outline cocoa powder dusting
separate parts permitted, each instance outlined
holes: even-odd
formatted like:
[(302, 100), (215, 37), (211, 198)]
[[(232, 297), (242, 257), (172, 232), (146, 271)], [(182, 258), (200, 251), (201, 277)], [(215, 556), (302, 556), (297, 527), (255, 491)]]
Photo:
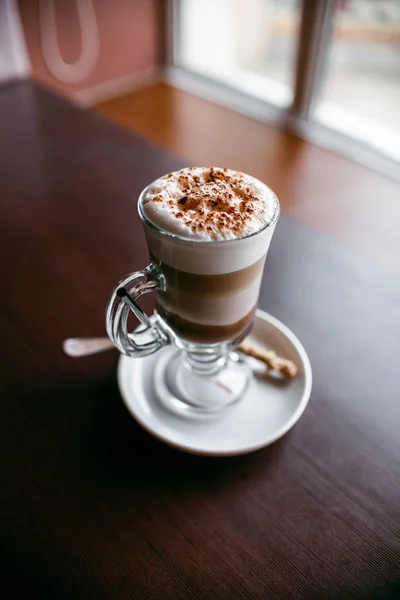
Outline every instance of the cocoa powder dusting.
[[(259, 221), (262, 222), (263, 214), (257, 204), (259, 200), (259, 190), (241, 172), (233, 171), (211, 167), (202, 171), (191, 167), (176, 174), (176, 188), (171, 195), (163, 196), (162, 192), (153, 198), (154, 202), (166, 202), (173, 216), (178, 219), (193, 232), (206, 232), (215, 240), (220, 232), (231, 232), (236, 237), (240, 237), (254, 217), (257, 212), (260, 216)], [(173, 174), (168, 174), (165, 179), (170, 180)]]
[[(189, 225), (192, 231), (197, 231), (199, 223), (211, 234), (215, 229), (219, 230), (228, 228), (237, 236), (239, 235), (254, 212), (253, 205), (257, 200), (248, 184), (241, 173), (230, 174), (228, 170), (222, 170), (211, 168), (202, 179), (197, 175), (187, 174), (179, 176), (178, 182), (185, 193), (177, 202), (180, 208), (175, 215), (182, 219), (182, 210), (188, 218), (185, 222)], [(240, 197), (240, 203), (234, 203), (235, 194)], [(233, 188), (236, 194), (231, 193)]]

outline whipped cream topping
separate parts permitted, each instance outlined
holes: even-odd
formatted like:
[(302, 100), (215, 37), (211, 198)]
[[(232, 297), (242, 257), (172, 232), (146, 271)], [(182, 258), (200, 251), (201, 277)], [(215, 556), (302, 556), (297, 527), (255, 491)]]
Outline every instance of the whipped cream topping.
[(213, 167), (189, 167), (162, 177), (150, 185), (144, 193), (141, 204), (141, 209), (148, 220), (164, 231), (186, 238), (205, 241), (219, 241), (243, 238), (257, 232), (276, 218), (279, 207), (275, 194), (265, 184), (250, 176), (238, 171)]

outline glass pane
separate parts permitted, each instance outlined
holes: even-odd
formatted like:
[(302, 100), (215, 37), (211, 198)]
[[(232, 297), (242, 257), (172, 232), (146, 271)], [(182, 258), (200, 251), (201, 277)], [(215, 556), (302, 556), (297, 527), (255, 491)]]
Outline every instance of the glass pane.
[(315, 110), (315, 118), (326, 125), (362, 141), (400, 161), (400, 0), (343, 0), (335, 2), (334, 33), (327, 74), (321, 96)]
[(188, 69), (230, 85), (257, 97), (282, 106), (288, 105), (292, 102), (295, 59), (300, 17), (300, 0), (182, 0), (180, 4), (178, 64)]

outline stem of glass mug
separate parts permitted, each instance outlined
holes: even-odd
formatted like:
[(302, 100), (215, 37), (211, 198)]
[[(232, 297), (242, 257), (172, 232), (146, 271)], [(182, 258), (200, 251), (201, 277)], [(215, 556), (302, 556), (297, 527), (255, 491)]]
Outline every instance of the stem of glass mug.
[(228, 355), (227, 349), (221, 344), (219, 348), (207, 347), (203, 348), (199, 346), (194, 348), (182, 347), (180, 354), (181, 360), (185, 368), (191, 372), (199, 376), (213, 376), (220, 372), (226, 363)]

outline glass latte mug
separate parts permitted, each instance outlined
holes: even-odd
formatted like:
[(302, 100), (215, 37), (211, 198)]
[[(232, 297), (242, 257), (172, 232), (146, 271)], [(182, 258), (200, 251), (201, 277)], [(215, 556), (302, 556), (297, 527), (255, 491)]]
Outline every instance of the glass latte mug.
[[(261, 229), (247, 236), (226, 240), (204, 240), (172, 234), (151, 222), (143, 210), (143, 200), (152, 183), (139, 195), (138, 208), (147, 242), (151, 263), (141, 271), (129, 274), (116, 286), (107, 305), (106, 318), (107, 333), (118, 350), (129, 357), (143, 357), (161, 351), (153, 366), (154, 394), (165, 407), (173, 411), (190, 415), (215, 413), (235, 403), (242, 397), (251, 378), (250, 370), (246, 362), (234, 349), (250, 332), (255, 314), (265, 259), (280, 212), (278, 199), (268, 187), (256, 180), (268, 192), (272, 203), (272, 218)], [(156, 312), (150, 317), (143, 312), (137, 303), (139, 296), (153, 291), (156, 296)], [(139, 321), (139, 326), (134, 332), (128, 331), (128, 318), (132, 312)]]

